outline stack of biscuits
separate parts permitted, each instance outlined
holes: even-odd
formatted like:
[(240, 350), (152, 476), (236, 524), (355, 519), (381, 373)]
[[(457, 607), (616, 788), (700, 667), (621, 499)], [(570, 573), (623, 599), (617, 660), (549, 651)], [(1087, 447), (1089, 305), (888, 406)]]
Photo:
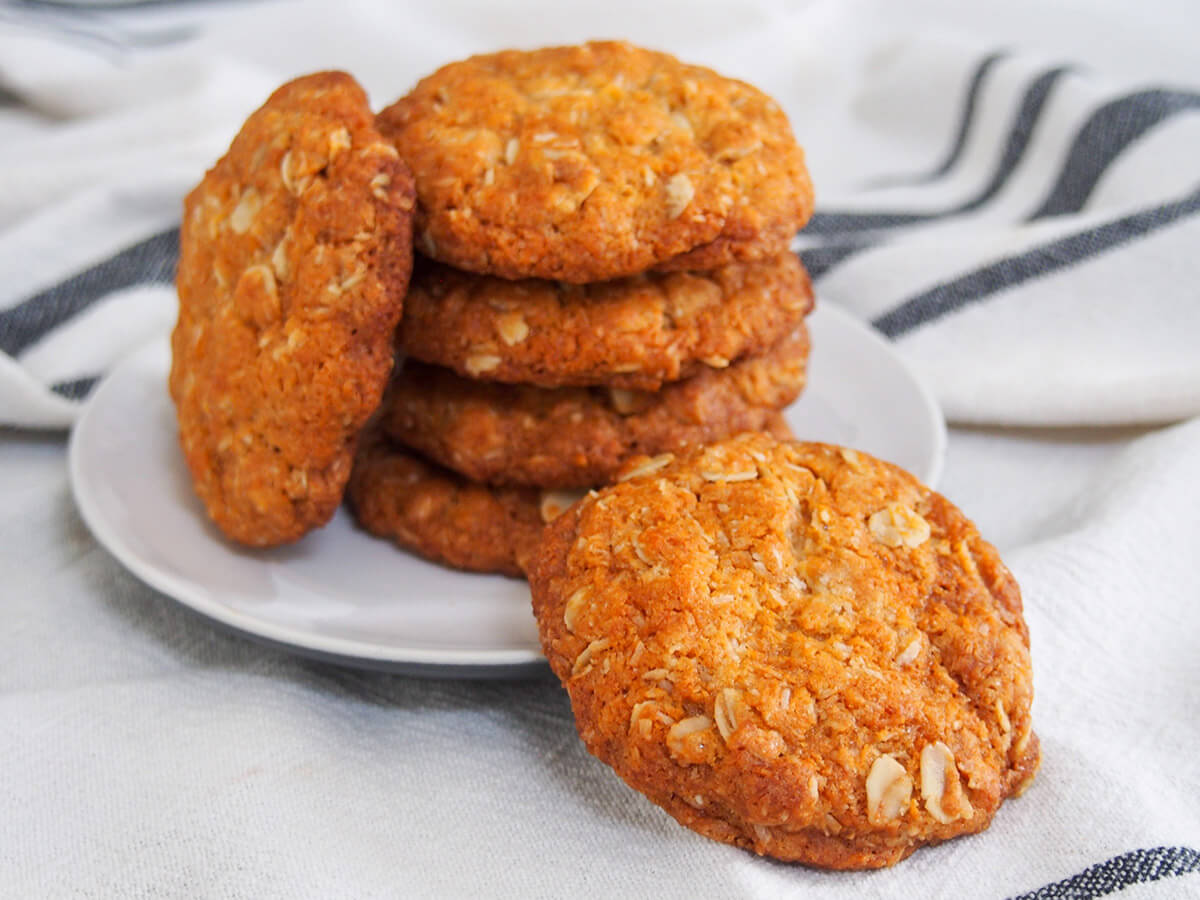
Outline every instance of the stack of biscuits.
[(231, 540), (258, 548), (286, 544), (329, 522), (347, 495), (362, 525), (430, 558), (464, 568), (527, 576), (544, 654), (569, 693), (579, 732), (591, 751), (683, 824), (709, 837), (783, 859), (839, 869), (890, 865), (920, 846), (985, 829), (1002, 802), (1025, 789), (1038, 766), (1027, 633), (1017, 582), (963, 514), (908, 474), (852, 449), (776, 440), (780, 411), (804, 386), (812, 290), (788, 243), (810, 214), (812, 195), (802, 155), (780, 110), (755, 88), (623, 43), (476, 57), (438, 71), (377, 117), (351, 75), (325, 71), (284, 84), (253, 115), (185, 202), (169, 384), (191, 481), (212, 522)]
[(659, 456), (745, 431), (787, 432), (780, 414), (804, 386), (808, 345), (804, 318), (813, 305), (809, 280), (788, 244), (811, 213), (812, 193), (802, 154), (780, 109), (757, 88), (622, 42), (486, 55), (448, 65), (377, 116), (377, 127), (413, 170), (418, 200), (414, 229), (415, 264), (396, 341), (403, 363), (388, 388), (376, 426), (362, 443), (347, 493), (359, 524), (429, 558), (461, 568), (521, 575), (546, 523), (591, 488), (611, 481), (623, 463), (635, 456)]

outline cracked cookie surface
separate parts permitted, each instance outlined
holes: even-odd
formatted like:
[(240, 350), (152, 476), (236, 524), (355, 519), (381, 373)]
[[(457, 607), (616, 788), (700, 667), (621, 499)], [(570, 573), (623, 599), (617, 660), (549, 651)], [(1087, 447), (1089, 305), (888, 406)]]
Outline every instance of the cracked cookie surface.
[(814, 305), (808, 274), (794, 254), (786, 253), (765, 261), (733, 264), (708, 272), (649, 273), (618, 280), (578, 286), (537, 279), (514, 281), (463, 272), (418, 258), (398, 335), (398, 346), (405, 356), (451, 369), (469, 378), (552, 387), (600, 385), (650, 391), (708, 368), (722, 369), (738, 359), (763, 352), (793, 330)]
[(705, 269), (781, 253), (812, 213), (812, 190), (803, 155), (779, 106), (757, 88), (663, 54), (619, 42), (595, 42), (583, 45), (486, 54), (448, 65), (422, 80), (412, 92), (380, 113), (380, 127), (414, 169), (419, 197), (418, 246), (424, 253), (462, 269), (509, 278), (535, 277), (583, 283), (631, 275), (663, 263), (675, 268)]
[(381, 416), (382, 427), (393, 439), (474, 480), (494, 484), (522, 484), (557, 488), (588, 487), (609, 482), (625, 459), (638, 454), (652, 455), (763, 428), (800, 394), (805, 382), (809, 342), (804, 324), (759, 356), (743, 359), (722, 370), (707, 369), (687, 379), (667, 384), (655, 393), (612, 388), (541, 388), (525, 385), (505, 385), (468, 379), (442, 368), (409, 361), (390, 383)]
[(746, 435), (689, 452), (678, 460), (666, 457), (633, 461), (624, 481), (584, 499), (548, 528), (528, 571), (543, 650), (570, 695), (579, 733), (591, 751), (683, 824), (710, 837), (779, 858), (833, 869), (892, 865), (920, 846), (985, 829), (1004, 799), (1025, 789), (1037, 767), (1040, 749), (1031, 728), (1032, 674), (1019, 588), (995, 551), (953, 505), (900, 469), (853, 450)]
[(395, 330), (411, 268), (411, 232), (415, 195), (411, 176), (392, 145), (381, 138), (361, 87), (345, 73), (328, 72), (302, 77), (279, 88), (245, 123), (229, 150), (185, 200), (177, 281), (179, 316), (173, 335), (169, 387), (177, 409), (180, 440), (193, 483), (211, 518), (227, 536), (246, 545), (267, 546), (294, 541), (333, 516), (348, 478), (358, 433), (376, 407), (393, 366)]

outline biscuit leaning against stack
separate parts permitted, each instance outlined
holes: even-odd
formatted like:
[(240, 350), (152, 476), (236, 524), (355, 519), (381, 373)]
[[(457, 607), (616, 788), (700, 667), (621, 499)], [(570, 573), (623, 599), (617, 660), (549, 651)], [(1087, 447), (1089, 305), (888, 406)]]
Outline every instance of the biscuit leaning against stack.
[(173, 333), (169, 389), (176, 406), (181, 446), (196, 492), (214, 523), (232, 540), (260, 548), (294, 541), (330, 520), (341, 502), (362, 428), (375, 412), (393, 367), (393, 340), (411, 270), (411, 236), (415, 197), (411, 175), (393, 146), (382, 139), (362, 88), (346, 73), (324, 71), (283, 84), (246, 122), (227, 152), (185, 199), (177, 277), (179, 316)]
[(779, 414), (803, 389), (809, 342), (803, 319), (813, 304), (807, 275), (787, 245), (811, 213), (812, 191), (801, 152), (780, 109), (756, 88), (621, 42), (593, 44), (482, 56), (443, 67), (378, 116), (378, 127), (412, 167), (417, 189), (417, 261), (397, 339), (406, 363), (390, 385), (377, 431), (359, 455), (347, 494), (360, 524), (425, 556), (463, 568), (521, 574), (546, 522), (589, 488), (609, 482), (628, 457), (664, 453), (749, 430), (787, 431)]

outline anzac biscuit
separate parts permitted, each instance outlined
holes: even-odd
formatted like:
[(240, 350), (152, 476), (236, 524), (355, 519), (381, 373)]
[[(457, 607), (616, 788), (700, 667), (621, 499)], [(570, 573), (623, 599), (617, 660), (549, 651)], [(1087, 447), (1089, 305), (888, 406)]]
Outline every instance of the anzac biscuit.
[(247, 121), (226, 154), (186, 198), (177, 279), (179, 318), (172, 337), (173, 358), (168, 386), (177, 408), (181, 444), (195, 487), (213, 520), (229, 538), (262, 547), (293, 541), (333, 516), (349, 475), (357, 433), (378, 404), (393, 365), (393, 337), (411, 267), (411, 223), (415, 197), (411, 176), (392, 146), (380, 139), (362, 89), (347, 74), (331, 72), (304, 77), (283, 86)]
[(371, 534), (385, 538), (428, 559), (464, 570), (521, 576), (547, 520), (584, 494), (559, 495), (534, 488), (489, 488), (436, 465), (378, 435), (364, 441), (356, 459), (346, 494), (357, 522)]
[(709, 272), (650, 273), (619, 280), (579, 286), (541, 280), (510, 281), (467, 273), (419, 260), (405, 304), (398, 340), (403, 355), (450, 369), (470, 378), (553, 387), (598, 385), (648, 391), (708, 368), (721, 369), (740, 358), (760, 353), (795, 329), (813, 305), (813, 295), (807, 274), (794, 254), (787, 253), (767, 261), (731, 265)]
[(580, 487), (608, 483), (624, 460), (636, 454), (652, 455), (759, 429), (796, 398), (804, 386), (809, 343), (804, 323), (792, 334), (760, 356), (744, 359), (723, 370), (705, 370), (690, 378), (665, 385), (657, 393), (611, 388), (543, 388), (472, 381), (440, 368), (409, 361), (393, 379), (384, 403), (381, 425), (393, 439), (474, 480), (495, 484), (524, 484), (545, 487)]
[(616, 485), (587, 497), (550, 526), (527, 571), (544, 652), (569, 692), (580, 735), (591, 751), (683, 824), (709, 837), (779, 858), (835, 869), (892, 865), (918, 847), (986, 828), (1002, 801), (1031, 782), (1040, 752), (1031, 728), (1032, 668), (1019, 588), (993, 548), (952, 504), (898, 468), (852, 450), (746, 435), (691, 451), (681, 458), (639, 459)]
[(754, 87), (662, 54), (613, 41), (574, 46), (489, 54), (444, 66), (379, 115), (379, 126), (413, 168), (419, 197), (418, 245), (426, 254), (462, 269), (509, 278), (534, 277), (584, 283), (632, 275), (664, 262), (674, 268), (714, 268), (736, 260), (758, 259), (781, 253), (812, 212), (812, 190), (803, 155), (779, 106)]

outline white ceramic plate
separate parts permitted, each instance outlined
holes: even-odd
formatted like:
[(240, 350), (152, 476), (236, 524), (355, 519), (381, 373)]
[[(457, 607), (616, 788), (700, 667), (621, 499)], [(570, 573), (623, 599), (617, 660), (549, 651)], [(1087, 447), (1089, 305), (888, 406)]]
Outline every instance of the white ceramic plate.
[[(163, 339), (129, 357), (99, 385), (72, 434), (69, 457), (71, 483), (83, 517), (99, 541), (140, 579), (203, 615), (247, 635), (307, 655), (349, 664), (437, 676), (518, 677), (544, 666), (524, 581), (456, 572), (409, 555), (356, 529), (343, 509), (330, 524), (290, 547), (255, 552), (227, 543), (210, 523), (193, 493), (177, 442), (174, 412), (165, 389), (170, 347)], [(797, 437), (851, 445), (902, 465), (932, 486), (939, 475), (945, 441), (945, 425), (935, 402), (882, 338), (835, 307), (820, 304), (809, 320), (813, 346), (807, 391), (786, 413)]]

